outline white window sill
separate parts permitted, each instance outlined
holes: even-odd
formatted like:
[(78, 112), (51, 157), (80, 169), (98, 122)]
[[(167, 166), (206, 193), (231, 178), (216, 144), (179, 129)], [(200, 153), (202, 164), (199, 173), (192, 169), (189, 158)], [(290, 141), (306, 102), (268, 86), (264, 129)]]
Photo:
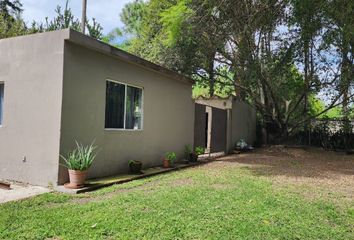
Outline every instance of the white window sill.
[(108, 131), (115, 131), (130, 132), (141, 132), (144, 130), (142, 129), (117, 129), (111, 128), (113, 129), (109, 128), (106, 128), (103, 130)]

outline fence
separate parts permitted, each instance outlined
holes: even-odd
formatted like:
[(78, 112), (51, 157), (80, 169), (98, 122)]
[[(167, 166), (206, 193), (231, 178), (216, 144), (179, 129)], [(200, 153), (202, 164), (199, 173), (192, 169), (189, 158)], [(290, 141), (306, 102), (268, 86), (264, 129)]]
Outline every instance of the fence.
[(322, 147), (329, 150), (343, 150), (354, 149), (354, 120), (339, 120), (328, 119), (324, 120), (313, 120), (309, 131), (299, 131), (296, 135), (291, 138), (292, 142), (303, 145), (309, 145), (313, 146)]

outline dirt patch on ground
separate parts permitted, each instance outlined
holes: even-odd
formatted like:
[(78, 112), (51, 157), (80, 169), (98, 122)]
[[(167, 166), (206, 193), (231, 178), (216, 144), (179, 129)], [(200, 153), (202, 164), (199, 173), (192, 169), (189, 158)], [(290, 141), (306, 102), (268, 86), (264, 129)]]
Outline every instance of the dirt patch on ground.
[(170, 182), (170, 186), (173, 187), (188, 186), (193, 184), (195, 182), (191, 179), (187, 178), (183, 178), (181, 179), (177, 179)]
[(326, 151), (321, 149), (312, 148), (306, 149), (286, 148), (282, 146), (274, 146), (255, 150), (253, 153), (226, 156), (218, 160), (222, 163), (218, 165), (224, 167), (228, 165), (228, 167), (234, 165), (248, 169), (255, 175), (269, 179), (273, 182), (275, 187), (294, 187), (294, 191), (297, 190), (306, 197), (311, 199), (326, 198), (336, 199), (340, 198), (353, 203), (354, 195), (354, 156), (343, 153)]

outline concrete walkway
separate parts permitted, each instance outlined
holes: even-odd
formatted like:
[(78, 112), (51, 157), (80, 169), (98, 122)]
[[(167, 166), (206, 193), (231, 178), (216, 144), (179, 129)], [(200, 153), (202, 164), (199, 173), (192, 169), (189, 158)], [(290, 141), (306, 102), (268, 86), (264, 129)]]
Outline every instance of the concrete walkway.
[(11, 190), (8, 190), (0, 189), (0, 204), (7, 202), (20, 200), (36, 196), (45, 193), (50, 192), (51, 190), (47, 188), (37, 186), (27, 185), (23, 184), (11, 183)]
[(173, 167), (169, 168), (158, 167), (154, 167), (142, 170), (142, 174), (137, 175), (131, 174), (122, 174), (114, 176), (104, 178), (87, 180), (85, 187), (78, 189), (67, 189), (63, 186), (58, 186), (53, 189), (59, 192), (73, 194), (78, 194), (93, 191), (98, 189), (116, 184), (122, 184), (127, 182), (152, 176), (165, 173), (182, 169), (196, 166), (207, 163), (211, 161), (206, 158), (197, 162), (189, 163), (175, 163)]

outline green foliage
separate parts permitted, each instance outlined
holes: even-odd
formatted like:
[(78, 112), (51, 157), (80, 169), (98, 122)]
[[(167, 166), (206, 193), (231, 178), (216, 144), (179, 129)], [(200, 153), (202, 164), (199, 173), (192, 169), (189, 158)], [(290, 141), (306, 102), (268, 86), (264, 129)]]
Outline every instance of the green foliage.
[(187, 4), (191, 1), (189, 0), (179, 0), (177, 4), (171, 7), (160, 13), (160, 21), (162, 24), (162, 30), (166, 35), (167, 36), (165, 40), (164, 41), (165, 44), (170, 47), (176, 44), (177, 39), (178, 39), (180, 34), (182, 34), (181, 29), (182, 26), (185, 20), (186, 19), (190, 18), (194, 13), (193, 9), (188, 8)]
[(0, 14), (4, 14), (3, 15), (5, 18), (12, 17), (15, 15), (17, 15), (23, 11), (22, 6), (23, 8), (23, 6), (19, 0), (0, 0)]
[(191, 145), (190, 144), (186, 144), (188, 145), (185, 145), (185, 156), (187, 160), (189, 157), (189, 153), (190, 155), (193, 151), (193, 149)]
[(321, 100), (315, 96), (313, 95), (311, 95), (309, 100), (310, 106), (310, 113), (312, 116), (316, 116), (321, 113), (321, 112), (325, 110), (325, 103)]
[[(220, 96), (218, 97), (226, 98), (230, 96), (235, 96), (235, 89), (233, 84), (233, 80), (234, 74), (230, 72), (228, 68), (224, 66), (220, 66), (215, 69), (216, 74), (215, 79), (214, 91), (213, 91), (215, 96)], [(203, 75), (203, 73), (201, 77), (201, 75), (197, 76), (193, 76), (193, 77), (196, 81), (196, 83), (193, 87), (193, 98), (196, 98), (200, 96), (205, 97), (210, 97), (210, 86), (209, 77), (207, 74)]]
[(338, 106), (335, 107), (330, 109), (321, 116), (322, 117), (332, 119), (341, 119), (343, 115), (342, 112), (342, 108), (341, 108)]
[(120, 15), (121, 20), (124, 24), (125, 26), (123, 30), (125, 32), (134, 36), (140, 36), (138, 35), (142, 32), (143, 24), (143, 19), (146, 13), (146, 6), (147, 4), (142, 0), (134, 0), (133, 2), (127, 3), (123, 9), (121, 14)]
[(127, 163), (130, 165), (135, 164), (141, 164), (141, 161), (135, 160), (131, 160)]
[(321, 100), (313, 95), (311, 95), (309, 100), (310, 108), (310, 114), (315, 117), (321, 119), (340, 119), (343, 117), (342, 110), (339, 106), (334, 107), (325, 112), (326, 106), (323, 100)]
[(167, 152), (165, 155), (165, 159), (172, 163), (177, 159), (176, 153), (174, 152)]
[(0, 39), (5, 38), (14, 37), (26, 34), (27, 32), (27, 30), (24, 21), (19, 17), (13, 18), (12, 17), (10, 21), (8, 18), (6, 18), (4, 14), (0, 13)]
[(199, 156), (200, 155), (204, 154), (205, 152), (205, 148), (200, 146), (197, 146), (195, 149), (195, 154)]
[[(300, 128), (305, 125), (318, 109), (312, 109), (311, 96), (316, 96), (326, 90), (332, 98), (327, 100), (344, 99), (349, 96), (349, 81), (353, 82), (353, 63), (350, 51), (353, 47), (348, 43), (353, 42), (352, 17), (353, 1), (346, 0), (341, 3), (337, 1), (310, 0), (302, 1), (298, 0), (284, 1), (275, 0), (265, 1), (218, 0), (212, 1), (194, 0), (149, 0), (138, 10), (133, 10), (129, 13), (139, 16), (139, 37), (130, 39), (127, 50), (151, 61), (194, 78), (197, 82), (193, 89), (193, 97), (203, 96), (208, 97), (214, 95), (225, 97), (236, 96), (254, 105), (261, 117), (261, 124), (265, 126), (273, 126), (279, 135), (288, 136), (287, 132)], [(339, 107), (346, 108), (350, 103), (344, 103)], [(341, 75), (337, 78), (335, 71)]]
[(51, 20), (49, 20), (47, 16), (46, 21), (45, 19), (46, 23), (44, 27), (45, 31), (52, 31), (62, 29), (71, 28), (77, 31), (80, 31), (80, 28), (81, 24), (79, 19), (74, 16), (71, 9), (68, 5), (68, 1), (66, 1), (66, 4), (64, 9), (62, 12), (62, 7), (58, 5), (56, 9), (55, 10), (56, 16)]
[(114, 28), (116, 29), (111, 30), (108, 34), (103, 36), (100, 40), (106, 43), (110, 43), (118, 37), (121, 37), (123, 35), (122, 31), (118, 28)]
[[(57, 30), (69, 28), (73, 29), (77, 31), (81, 31), (81, 21), (73, 15), (72, 11), (68, 4), (70, 2), (67, 0), (65, 6), (64, 10), (62, 12), (62, 7), (58, 5), (55, 10), (56, 16), (51, 20), (48, 19), (48, 16), (45, 20), (45, 24), (41, 23), (33, 22), (30, 31), (35, 32), (44, 32)], [(87, 21), (86, 26), (88, 31), (88, 35), (94, 38), (99, 39), (103, 38), (102, 30), (103, 30), (101, 24), (97, 22), (95, 18), (93, 18), (92, 21)]]
[(103, 34), (102, 32), (103, 28), (100, 23), (97, 22), (95, 18), (92, 18), (92, 23), (88, 22), (87, 21), (86, 26), (88, 30), (88, 35), (93, 38), (101, 40), (103, 38)]
[(21, 35), (26, 34), (27, 30), (26, 26), (23, 20), (20, 15), (22, 11), (22, 5), (20, 1), (14, 0), (0, 0), (0, 39), (4, 38), (13, 37)]
[(65, 165), (68, 169), (73, 170), (77, 170), (84, 171), (89, 169), (93, 162), (96, 156), (95, 151), (97, 147), (92, 144), (88, 146), (83, 146), (83, 145), (76, 142), (76, 149), (75, 149), (69, 153), (68, 153), (67, 157), (61, 156), (65, 162)]
[[(35, 33), (51, 31), (69, 28), (73, 29), (77, 31), (81, 31), (81, 24), (80, 20), (73, 15), (71, 8), (70, 9), (67, 0), (64, 10), (62, 10), (62, 7), (58, 5), (56, 9), (55, 8), (56, 16), (50, 21), (47, 16), (44, 23), (40, 23), (33, 21), (30, 26), (27, 26), (19, 14), (22, 12), (22, 4), (18, 1), (0, 0), (0, 39)], [(100, 23), (99, 24), (94, 17), (91, 21), (87, 21), (86, 25), (88, 34), (90, 36), (97, 39), (102, 39), (103, 37), (102, 31), (103, 29)]]

